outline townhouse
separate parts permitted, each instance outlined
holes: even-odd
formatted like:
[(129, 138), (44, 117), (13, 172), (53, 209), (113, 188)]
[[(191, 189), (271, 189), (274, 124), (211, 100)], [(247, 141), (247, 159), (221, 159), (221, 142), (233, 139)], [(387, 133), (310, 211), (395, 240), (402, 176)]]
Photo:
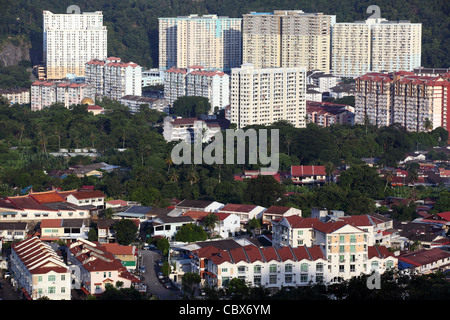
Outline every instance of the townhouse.
[(428, 249), (415, 251), (400, 255), (398, 258), (398, 265), (399, 269), (405, 273), (410, 274), (427, 274), (438, 271), (447, 271), (450, 267), (450, 253), (446, 251), (439, 248)]
[(240, 220), (241, 225), (247, 224), (250, 220), (254, 218), (259, 219), (262, 217), (262, 213), (267, 209), (263, 207), (256, 205), (238, 204), (234, 204), (230, 203), (216, 211), (219, 213), (223, 213), (234, 214), (238, 216)]
[(272, 225), (271, 224), (272, 220), (277, 220), (281, 218), (296, 215), (301, 217), (303, 212), (299, 209), (293, 207), (271, 206), (268, 209), (262, 212), (262, 224), (266, 226), (270, 229)]
[(282, 287), (307, 285), (312, 283), (327, 282), (326, 273), (328, 263), (325, 256), (318, 246), (310, 247), (305, 246), (296, 248), (288, 247), (279, 248), (271, 247), (265, 247), (261, 248), (253, 245), (246, 245), (246, 246), (230, 249), (219, 249), (212, 246), (201, 248), (193, 252), (195, 258), (194, 269), (201, 274), (203, 284), (208, 286), (220, 288), (226, 286), (232, 278), (236, 278), (241, 279), (253, 286), (263, 286), (271, 290), (277, 290)]
[(296, 184), (302, 184), (306, 185), (313, 184), (322, 184), (326, 182), (326, 177), (327, 175), (325, 170), (325, 166), (318, 166), (310, 165), (312, 166), (300, 165), (291, 165), (291, 172), (290, 176), (292, 181)]
[(107, 285), (115, 286), (119, 282), (123, 283), (123, 287), (127, 288), (140, 285), (140, 281), (137, 277), (130, 273), (120, 260), (115, 257), (112, 253), (108, 252), (106, 248), (99, 244), (83, 239), (78, 239), (77, 241), (70, 244), (67, 257), (68, 265), (71, 271), (72, 288), (76, 289), (80, 289), (87, 294), (99, 295), (104, 292)]
[(346, 280), (363, 273), (369, 273), (374, 270), (371, 259), (378, 259), (377, 270), (384, 270), (391, 267), (396, 267), (397, 263), (397, 258), (382, 246), (378, 246), (376, 252), (371, 249), (374, 245), (375, 241), (373, 235), (374, 225), (368, 216), (344, 217), (326, 222), (322, 222), (317, 218), (304, 218), (297, 216), (292, 216), (273, 221), (273, 246), (277, 248), (288, 246), (294, 247), (305, 246), (319, 246), (323, 252), (329, 264), (327, 270), (330, 281), (338, 281), (342, 279)]
[[(103, 206), (104, 200), (104, 194), (96, 191), (82, 191), (81, 190), (61, 191), (56, 190), (41, 192), (31, 192), (27, 195), (21, 196), (6, 197), (6, 199), (0, 199), (0, 222), (39, 222), (45, 219), (88, 219), (98, 208)], [(78, 200), (79, 195), (90, 195), (86, 198), (82, 198), (82, 200)], [(74, 196), (67, 199), (68, 196), (74, 194)], [(86, 204), (95, 205), (87, 207)]]
[(27, 234), (29, 227), (27, 223), (25, 222), (0, 222), (0, 238), (4, 241), (17, 241), (24, 240)]
[(40, 239), (43, 241), (52, 241), (63, 240), (69, 243), (74, 241), (79, 238), (87, 239), (89, 227), (85, 223), (85, 219), (46, 219), (41, 221), (40, 226), (41, 234)]
[(71, 300), (71, 275), (69, 267), (63, 261), (63, 260), (50, 245), (42, 241), (36, 237), (32, 237), (25, 240), (12, 244), (11, 249), (11, 259), (10, 264), (14, 279), (15, 286), (21, 287), (24, 294), (30, 298), (35, 300), (43, 297), (47, 297), (51, 300)]

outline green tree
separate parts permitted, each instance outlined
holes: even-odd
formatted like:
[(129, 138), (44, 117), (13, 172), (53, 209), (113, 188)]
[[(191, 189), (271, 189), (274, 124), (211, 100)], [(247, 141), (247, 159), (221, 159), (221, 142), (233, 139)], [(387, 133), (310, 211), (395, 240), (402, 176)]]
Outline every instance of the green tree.
[(122, 245), (130, 245), (135, 239), (136, 241), (138, 228), (134, 221), (133, 221), (129, 219), (122, 219), (115, 223), (114, 222), (113, 228), (115, 232), (117, 242)]
[(167, 256), (169, 252), (170, 246), (169, 241), (167, 238), (163, 237), (158, 239), (156, 245), (158, 249), (159, 250), (160, 250), (163, 256)]
[(176, 234), (175, 235), (175, 240), (185, 242), (189, 242), (203, 241), (207, 239), (207, 234), (203, 228), (192, 223), (188, 223), (180, 227)]

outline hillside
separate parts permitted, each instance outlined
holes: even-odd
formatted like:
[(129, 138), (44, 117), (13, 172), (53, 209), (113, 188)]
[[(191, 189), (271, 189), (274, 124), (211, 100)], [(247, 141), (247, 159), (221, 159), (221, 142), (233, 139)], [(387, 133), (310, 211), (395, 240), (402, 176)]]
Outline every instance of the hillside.
[(306, 12), (320, 12), (337, 15), (337, 22), (364, 20), (369, 16), (366, 12), (368, 5), (378, 5), (381, 9), (381, 16), (390, 20), (409, 20), (423, 23), (423, 46), (422, 65), (426, 67), (450, 67), (450, 47), (448, 43), (450, 36), (450, 2), (446, 0), (392, 0), (388, 1), (348, 0), (319, 0), (315, 1), (299, 0), (196, 0), (86, 0), (82, 1), (64, 0), (0, 0), (2, 11), (2, 19), (0, 19), (0, 41), (17, 37), (29, 39), (25, 46), (31, 45), (30, 58), (35, 65), (42, 59), (42, 11), (47, 10), (57, 13), (64, 13), (69, 5), (78, 5), (82, 11), (103, 11), (105, 24), (108, 28), (108, 55), (120, 56), (125, 60), (132, 60), (146, 67), (158, 67), (158, 18), (196, 13), (200, 14), (211, 13), (233, 17), (239, 17), (251, 11), (272, 11), (276, 9), (300, 9)]

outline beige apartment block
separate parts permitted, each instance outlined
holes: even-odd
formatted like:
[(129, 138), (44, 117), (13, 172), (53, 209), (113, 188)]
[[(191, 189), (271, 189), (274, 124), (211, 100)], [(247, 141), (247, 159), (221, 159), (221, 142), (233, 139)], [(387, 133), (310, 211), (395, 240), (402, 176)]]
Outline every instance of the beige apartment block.
[(230, 71), (231, 68), (240, 66), (242, 59), (242, 50), (241, 52), (242, 39), (241, 28), (242, 22), (242, 18), (231, 18), (218, 16), (213, 14), (209, 15), (199, 16), (195, 13), (188, 16), (181, 16), (174, 18), (159, 18), (159, 69), (166, 70), (172, 67), (181, 68), (187, 68), (193, 65), (200, 65), (208, 69), (217, 69), (223, 71)]
[(337, 76), (348, 77), (357, 77), (370, 72), (393, 72), (402, 70), (411, 71), (421, 65), (421, 33), (422, 25), (419, 23), (412, 23), (409, 21), (389, 21), (383, 18), (371, 19), (364, 21), (337, 23), (332, 24), (332, 74)]
[(74, 74), (83, 77), (85, 70), (85, 63), (93, 59), (105, 59), (107, 56), (107, 31), (106, 26), (103, 26), (103, 15), (101, 11), (91, 12), (86, 12), (78, 14), (55, 14), (49, 11), (43, 11), (43, 55), (46, 72), (46, 78), (49, 80), (57, 80), (65, 78), (69, 74)]
[[(449, 88), (450, 90), (449, 74), (429, 76), (425, 76), (419, 75), (413, 72), (401, 71), (393, 73), (368, 73), (356, 79), (355, 114), (355, 122), (361, 124), (367, 121), (378, 126), (384, 126), (396, 123), (405, 127), (408, 131), (419, 132), (442, 127), (449, 129), (448, 113), (449, 105)], [(427, 122), (430, 126), (426, 126)]]
[(231, 76), (231, 92), (230, 96), (231, 110), (231, 122), (237, 124), (238, 129), (251, 125), (268, 125), (280, 120), (285, 120), (290, 122), (296, 127), (305, 127), (306, 123), (306, 72), (305, 68), (256, 68), (251, 64), (244, 64), (239, 68), (232, 69)]
[(329, 72), (330, 68), (330, 57), (331, 25), (335, 20), (335, 16), (325, 15), (321, 13), (305, 13), (300, 10), (276, 10), (272, 13), (262, 13), (252, 12), (243, 16), (243, 62), (252, 63), (256, 68), (279, 67), (304, 67), (308, 70), (319, 70), (325, 72)]

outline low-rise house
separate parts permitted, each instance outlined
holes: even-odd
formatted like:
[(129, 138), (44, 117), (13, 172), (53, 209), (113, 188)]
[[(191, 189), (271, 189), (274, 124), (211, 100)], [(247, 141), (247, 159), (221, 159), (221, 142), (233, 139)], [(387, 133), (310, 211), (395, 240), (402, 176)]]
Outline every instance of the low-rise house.
[(262, 214), (262, 221), (263, 225), (265, 225), (270, 229), (271, 225), (271, 221), (280, 219), (281, 218), (296, 215), (301, 217), (303, 212), (299, 209), (291, 207), (276, 206), (272, 206), (265, 210)]
[(105, 194), (99, 190), (94, 190), (90, 188), (83, 188), (67, 192), (60, 192), (60, 194), (64, 194), (64, 196), (67, 202), (80, 206), (85, 206), (90, 205), (95, 207), (98, 209), (103, 209), (105, 206), (104, 199), (105, 201)]
[(184, 212), (192, 210), (196, 211), (215, 212), (225, 206), (221, 203), (216, 201), (204, 200), (195, 200), (185, 199), (175, 205), (173, 208), (181, 210), (184, 214)]
[(67, 257), (68, 263), (71, 273), (72, 289), (80, 289), (89, 295), (100, 295), (104, 292), (107, 285), (115, 286), (117, 282), (123, 283), (123, 288), (129, 288), (133, 286), (138, 286), (142, 283), (137, 277), (132, 274), (123, 266), (121, 261), (115, 257), (112, 253), (106, 251), (106, 248), (99, 244), (83, 239), (79, 239), (75, 242), (70, 244)]
[(208, 142), (213, 138), (215, 134), (221, 131), (221, 127), (218, 123), (211, 121), (206, 121), (202, 119), (196, 118), (177, 118), (167, 117), (164, 119), (163, 134), (166, 141), (185, 141), (189, 143), (193, 143), (199, 139), (203, 142)]
[(24, 240), (28, 232), (28, 224), (25, 222), (0, 222), (0, 239), (1, 239), (6, 242), (7, 240), (8, 242)]
[(290, 177), (294, 184), (300, 184), (304, 185), (315, 184), (324, 184), (326, 181), (326, 175), (325, 166), (318, 166), (310, 165), (312, 166), (300, 165), (292, 165), (291, 168), (291, 173)]
[(438, 248), (434, 248), (429, 250), (421, 250), (408, 253), (398, 256), (398, 269), (410, 274), (426, 274), (438, 271), (444, 271), (450, 269), (450, 252), (448, 252)]
[[(234, 237), (236, 233), (238, 233), (241, 229), (240, 218), (237, 214), (231, 213), (216, 212), (211, 214), (216, 215), (218, 219), (215, 227), (211, 231), (222, 238)], [(205, 217), (199, 219), (201, 224)]]
[(11, 270), (13, 274), (15, 285), (22, 288), (22, 292), (30, 299), (37, 299), (47, 297), (51, 300), (71, 300), (71, 275), (69, 267), (63, 261), (63, 260), (51, 246), (51, 245), (43, 242), (36, 237), (32, 237), (17, 243), (14, 243), (11, 248)]
[(115, 257), (121, 261), (123, 266), (130, 270), (135, 270), (137, 265), (138, 253), (136, 246), (132, 245), (127, 246), (121, 245), (117, 243), (104, 243), (101, 245), (105, 248), (107, 252), (112, 253)]
[(153, 207), (149, 206), (131, 205), (130, 206), (120, 207), (122, 208), (112, 215), (115, 218), (136, 219), (142, 222), (144, 222), (147, 220), (152, 218), (151, 214), (150, 213), (153, 209)]
[(113, 226), (113, 225), (120, 220), (116, 219), (98, 219), (97, 222), (97, 228), (98, 242), (101, 243), (110, 243), (115, 242), (115, 232)]
[(106, 209), (111, 208), (119, 208), (124, 207), (128, 205), (128, 202), (124, 200), (120, 199), (115, 199), (117, 200), (113, 200), (105, 201), (105, 207)]
[(156, 218), (155, 218), (150, 222), (153, 229), (151, 233), (151, 237), (165, 237), (169, 239), (174, 239), (175, 235), (181, 226), (191, 223), (195, 223), (195, 220), (188, 216), (171, 217), (169, 216), (161, 216)]
[(240, 220), (241, 225), (244, 225), (254, 218), (259, 219), (262, 217), (262, 213), (267, 209), (261, 206), (256, 205), (238, 204), (233, 204), (229, 203), (223, 207), (218, 210), (219, 213), (226, 213), (230, 214), (232, 213), (238, 216)]
[(85, 219), (46, 219), (41, 222), (40, 226), (41, 230), (41, 234), (40, 239), (43, 241), (52, 241), (63, 240), (69, 243), (74, 241), (79, 238), (88, 239), (88, 228), (85, 224)]

